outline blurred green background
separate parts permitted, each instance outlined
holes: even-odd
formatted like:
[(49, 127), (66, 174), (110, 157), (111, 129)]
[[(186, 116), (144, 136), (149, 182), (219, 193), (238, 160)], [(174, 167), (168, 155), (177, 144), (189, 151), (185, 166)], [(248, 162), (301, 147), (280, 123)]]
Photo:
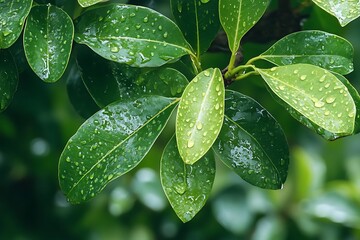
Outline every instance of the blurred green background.
[[(17, 92), (10, 107), (0, 115), (0, 239), (79, 239), (102, 240), (123, 239), (130, 240), (175, 239), (252, 239), (256, 240), (307, 239), (360, 239), (360, 135), (352, 136), (332, 142), (327, 142), (297, 122), (272, 100), (261, 80), (256, 77), (231, 85), (232, 88), (249, 95), (258, 101), (270, 111), (283, 127), (288, 139), (291, 154), (289, 174), (283, 189), (276, 191), (263, 190), (247, 184), (218, 161), (216, 178), (211, 196), (206, 205), (191, 222), (184, 224), (176, 217), (161, 188), (159, 176), (159, 163), (162, 149), (169, 138), (173, 122), (167, 127), (150, 152), (138, 167), (110, 184), (99, 196), (84, 204), (73, 206), (68, 204), (58, 185), (57, 170), (59, 156), (67, 141), (84, 120), (78, 113), (92, 107), (92, 102), (81, 104), (77, 98), (85, 95), (71, 86), (74, 73), (70, 70), (57, 84), (45, 84), (26, 66), (20, 68), (20, 81)], [(277, 9), (283, 1), (273, 1), (266, 16), (257, 29), (248, 34), (242, 46), (242, 51), (246, 59), (259, 54), (284, 34), (301, 29), (319, 29), (340, 35), (349, 40), (355, 48), (355, 71), (346, 77), (360, 91), (360, 18), (342, 28), (334, 18), (309, 2), (297, 0), (291, 1), (291, 9)], [(137, 0), (130, 3), (149, 6), (171, 17), (168, 0)], [(203, 65), (225, 67), (228, 59), (228, 54), (212, 52), (204, 56)], [(70, 12), (76, 1), (50, 1)], [(21, 38), (11, 50), (20, 62), (21, 58)], [(78, 104), (72, 105), (69, 99)]]

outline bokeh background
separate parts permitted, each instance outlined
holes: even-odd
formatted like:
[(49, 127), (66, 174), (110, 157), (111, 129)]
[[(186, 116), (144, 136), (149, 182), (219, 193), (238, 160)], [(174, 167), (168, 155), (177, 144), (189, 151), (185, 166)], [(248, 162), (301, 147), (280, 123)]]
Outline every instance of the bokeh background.
[[(160, 185), (159, 162), (163, 148), (170, 137), (174, 123), (169, 124), (150, 152), (138, 167), (110, 184), (100, 195), (88, 202), (80, 205), (69, 205), (59, 188), (57, 170), (59, 156), (67, 141), (85, 119), (78, 114), (85, 115), (94, 110), (92, 101), (87, 102), (77, 99), (87, 97), (72, 81), (74, 73), (70, 69), (58, 83), (45, 84), (25, 65), (20, 68), (20, 81), (17, 92), (10, 107), (0, 115), (0, 239), (30, 240), (35, 239), (145, 240), (162, 239), (220, 239), (224, 240), (241, 239), (266, 240), (299, 239), (347, 239), (360, 239), (360, 134), (331, 142), (326, 141), (301, 125), (272, 100), (260, 78), (256, 77), (236, 83), (230, 87), (254, 98), (269, 110), (283, 127), (288, 139), (291, 156), (288, 178), (282, 190), (272, 191), (257, 188), (243, 181), (218, 161), (215, 181), (212, 193), (206, 205), (193, 220), (185, 224), (178, 219), (168, 203)], [(355, 71), (346, 77), (360, 91), (360, 19), (354, 21), (342, 29), (336, 19), (308, 1), (295, 0), (287, 1), (272, 1), (268, 11), (256, 29), (249, 33), (242, 44), (242, 53), (246, 59), (256, 56), (285, 34), (302, 29), (317, 29), (337, 34), (349, 40), (355, 48)], [(211, 52), (203, 57), (203, 65), (225, 67), (229, 57), (228, 53)], [(169, 0), (137, 0), (130, 3), (149, 6), (170, 17)], [(36, 1), (42, 3), (52, 2), (70, 13), (76, 4), (74, 0)], [(22, 58), (21, 38), (11, 50), (19, 62)]]

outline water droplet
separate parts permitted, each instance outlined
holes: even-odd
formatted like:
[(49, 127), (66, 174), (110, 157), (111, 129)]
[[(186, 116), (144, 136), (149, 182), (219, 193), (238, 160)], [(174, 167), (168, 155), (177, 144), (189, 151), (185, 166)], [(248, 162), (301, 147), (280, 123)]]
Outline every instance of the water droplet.
[(134, 13), (130, 13), (130, 17), (135, 17), (137, 15)]
[(194, 142), (191, 138), (190, 140), (189, 138), (187, 146), (188, 148), (192, 148), (194, 146)]
[(279, 88), (281, 90), (285, 90), (285, 86), (284, 85), (280, 85)]
[(140, 24), (136, 24), (135, 27), (136, 29), (140, 29), (141, 27), (141, 25)]
[(71, 161), (70, 157), (66, 157), (66, 161), (65, 159), (66, 162), (71, 162)]
[(180, 1), (178, 1), (177, 8), (178, 12), (181, 13), (182, 11), (182, 5)]
[(352, 112), (348, 114), (348, 117), (353, 118), (354, 117), (354, 113)]
[(211, 0), (201, 0), (202, 4), (203, 2), (204, 4), (209, 2)]
[(147, 23), (149, 19), (147, 18), (149, 17), (144, 17), (143, 22), (146, 23)]
[(163, 35), (164, 38), (167, 38), (168, 34), (168, 32), (165, 32)]
[(276, 67), (273, 67), (269, 70), (271, 71), (275, 71), (276, 69)]
[(162, 25), (159, 25), (158, 28), (161, 32), (162, 29)]
[(305, 80), (307, 77), (307, 75), (301, 75), (300, 78), (300, 80)]
[(320, 100), (321, 101), (316, 101), (314, 104), (315, 107), (320, 108), (324, 106), (326, 104)]
[(197, 127), (198, 130), (201, 130), (203, 126), (201, 122), (198, 122), (196, 127)]
[(98, 18), (99, 22), (103, 20), (103, 17), (101, 16)]
[(211, 76), (210, 75), (209, 71), (204, 71), (204, 75), (207, 77)]
[(111, 52), (115, 53), (119, 52), (119, 50), (118, 46), (115, 46), (115, 45), (111, 47), (110, 50)]
[(181, 185), (175, 185), (174, 188), (177, 193), (181, 195), (185, 193), (186, 191), (186, 186), (185, 188), (184, 184), (179, 184)]
[(326, 101), (326, 103), (330, 104), (334, 102), (336, 98), (332, 96), (328, 96), (330, 97), (327, 97), (325, 101)]
[(324, 82), (326, 77), (325, 75), (323, 76), (319, 79), (320, 82)]
[(328, 111), (325, 111), (324, 115), (327, 116), (330, 114), (330, 111), (326, 110)]
[(219, 103), (218, 102), (215, 106), (215, 108), (217, 111), (220, 107)]
[(295, 71), (292, 73), (297, 74), (298, 74), (299, 70), (295, 69), (297, 70), (293, 70)]

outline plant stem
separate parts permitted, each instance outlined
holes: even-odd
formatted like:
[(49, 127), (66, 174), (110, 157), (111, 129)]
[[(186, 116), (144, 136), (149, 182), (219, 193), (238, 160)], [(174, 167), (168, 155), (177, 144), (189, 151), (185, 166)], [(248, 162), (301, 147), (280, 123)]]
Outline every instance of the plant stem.
[(226, 71), (225, 78), (228, 79), (229, 79), (233, 77), (242, 71), (246, 69), (250, 68), (254, 69), (254, 66), (252, 65), (240, 65), (233, 69), (228, 71), (227, 73)]
[(260, 56), (257, 56), (253, 58), (252, 58), (249, 60), (248, 61), (246, 64), (246, 65), (250, 65), (254, 62), (263, 58), (259, 55)]
[(250, 71), (252, 72), (248, 72), (244, 74), (240, 75), (239, 76), (235, 78), (235, 81), (241, 80), (251, 75), (257, 75), (259, 74), (255, 71)]

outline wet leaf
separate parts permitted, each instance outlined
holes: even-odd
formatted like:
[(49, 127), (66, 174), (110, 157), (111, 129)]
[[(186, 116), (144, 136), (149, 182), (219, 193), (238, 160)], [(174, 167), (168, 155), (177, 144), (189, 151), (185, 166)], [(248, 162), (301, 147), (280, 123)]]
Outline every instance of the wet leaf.
[(278, 122), (259, 104), (251, 98), (234, 91), (226, 91), (225, 106), (225, 115), (223, 127), (216, 141), (213, 146), (213, 148), (218, 157), (231, 169), (246, 181), (258, 187), (270, 189), (277, 189), (281, 188), (286, 179), (287, 175), (289, 160), (289, 154), (287, 142), (284, 134)]
[(222, 126), (224, 114), (224, 97), (225, 93), (222, 75), (219, 69), (213, 69), (212, 68), (204, 71), (197, 75), (189, 84), (184, 91), (180, 102), (176, 120), (176, 137), (180, 155), (186, 164), (192, 164), (199, 160), (210, 148), (216, 139)]
[(210, 152), (204, 156), (201, 160), (192, 165), (185, 164), (179, 154), (175, 136), (171, 139), (165, 148), (161, 161), (160, 173), (163, 189), (172, 207), (180, 219), (184, 222), (190, 221), (201, 209), (207, 200), (210, 194), (215, 176), (215, 163), (214, 158)]
[(112, 103), (89, 118), (69, 140), (60, 158), (59, 167), (59, 176), (61, 188), (71, 203), (79, 203), (87, 200), (93, 197), (97, 194), (111, 181), (131, 170), (140, 162), (150, 149), (167, 122), (178, 100), (157, 96), (150, 96), (137, 99)]
[(126, 100), (130, 98), (134, 98), (147, 95), (158, 95), (168, 97), (180, 97), (188, 82), (184, 75), (175, 69), (165, 67), (144, 69), (136, 68), (131, 67), (125, 64), (121, 64), (104, 59), (92, 51), (84, 48), (85, 51), (78, 52), (78, 62), (82, 70), (81, 72), (82, 78), (87, 88), (94, 99), (101, 108), (117, 100)]
[[(280, 98), (270, 90), (269, 91), (274, 99), (286, 109), (294, 118), (307, 127), (323, 137), (328, 140), (334, 140), (338, 138), (350, 135), (349, 133), (333, 133), (326, 130), (310, 120), (303, 115)], [(345, 85), (349, 92), (355, 104), (356, 108), (356, 116), (354, 130), (352, 134), (360, 133), (360, 97), (357, 91), (350, 83), (345, 77), (339, 74), (334, 75)]]
[(219, 5), (219, 9), (220, 21), (227, 35), (229, 43), (229, 47), (232, 52), (236, 52), (239, 48), (240, 44), (240, 41), (247, 31), (248, 31), (252, 28), (261, 17), (264, 13), (270, 1), (271, 0), (255, 0), (251, 1), (247, 0), (220, 0)]
[(71, 18), (61, 9), (55, 6), (49, 5), (43, 5), (39, 6), (35, 6), (32, 8), (27, 20), (24, 31), (24, 49), (27, 60), (30, 66), (39, 78), (46, 82), (56, 82), (63, 74), (67, 66), (71, 52), (74, 30), (73, 24)]
[(108, 0), (78, 0), (78, 3), (83, 7), (88, 7), (96, 4), (97, 3), (104, 2)]
[(342, 1), (344, 0), (329, 0), (325, 1), (321, 0), (311, 0), (317, 5), (324, 10), (337, 18), (341, 26), (343, 26), (347, 25), (347, 24), (360, 16), (360, 1), (358, 0)]
[(354, 130), (356, 111), (356, 106), (346, 86), (334, 75), (328, 71), (313, 65), (305, 64), (294, 64), (285, 66), (270, 68), (272, 69), (256, 69), (261, 75), (272, 91), (280, 98), (306, 118), (320, 127), (327, 131), (340, 136), (352, 134)]
[(1, 50), (0, 48), (0, 112), (4, 111), (7, 108), (11, 101), (16, 91), (19, 79), (19, 75), (18, 73), (16, 64), (11, 54), (8, 50)]
[(20, 35), (26, 18), (30, 11), (32, 4), (32, 0), (8, 0), (4, 1), (0, 1), (0, 11), (1, 15), (0, 24), (0, 49), (7, 48), (11, 46), (18, 38)]
[(283, 65), (287, 65), (299, 63), (306, 63), (314, 65), (342, 74), (347, 74), (353, 71), (353, 60), (354, 50), (350, 42), (343, 38), (336, 35), (320, 31), (314, 31), (303, 31), (290, 34), (280, 40), (259, 56), (261, 58), (280, 66)]
[(205, 0), (171, 0), (171, 7), (173, 15), (180, 28), (188, 41), (192, 46), (198, 57), (207, 50), (215, 37), (220, 27), (219, 15), (218, 11), (219, 0), (203, 1)]
[(184, 38), (179, 28), (170, 20), (159, 13), (147, 8), (137, 6), (118, 4), (112, 4), (87, 11), (76, 20), (75, 29), (75, 40), (81, 44), (85, 44), (104, 58), (121, 63), (125, 63), (134, 67), (155, 67), (163, 65), (168, 62), (176, 60), (182, 56), (188, 54), (192, 54), (190, 47)]

